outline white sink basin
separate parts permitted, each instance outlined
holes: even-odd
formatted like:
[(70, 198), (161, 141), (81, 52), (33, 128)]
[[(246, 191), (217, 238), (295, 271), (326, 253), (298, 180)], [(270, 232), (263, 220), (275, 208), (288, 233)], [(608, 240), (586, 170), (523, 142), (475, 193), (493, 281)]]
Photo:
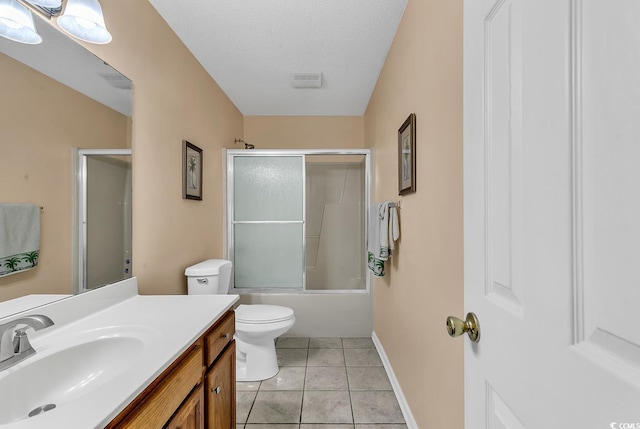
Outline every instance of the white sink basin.
[(33, 347), (38, 352), (15, 366), (0, 373), (0, 425), (22, 420), (58, 409), (101, 386), (120, 375), (137, 362), (145, 349), (146, 344), (155, 331), (136, 327), (112, 327), (92, 330), (73, 335), (54, 342), (50, 339), (40, 342), (32, 341)]

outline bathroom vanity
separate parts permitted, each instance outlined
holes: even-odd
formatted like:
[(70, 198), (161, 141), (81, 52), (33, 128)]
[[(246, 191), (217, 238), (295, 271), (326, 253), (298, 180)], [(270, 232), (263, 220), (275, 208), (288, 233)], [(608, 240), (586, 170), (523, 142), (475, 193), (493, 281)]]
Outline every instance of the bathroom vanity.
[[(137, 279), (133, 278), (91, 292), (67, 298), (0, 319), (0, 325), (18, 317), (42, 315), (51, 319), (55, 324), (35, 332), (30, 329), (27, 334), (36, 353), (0, 372), (0, 427), (12, 429), (46, 428), (50, 429), (75, 427), (82, 428), (235, 428), (235, 316), (233, 305), (239, 298), (235, 295), (187, 296), (139, 296), (137, 288)], [(29, 417), (37, 409), (43, 409), (39, 414)]]
[(188, 349), (121, 413), (106, 428), (165, 428), (224, 429), (235, 428), (235, 346), (233, 338), (235, 322), (234, 313), (232, 309), (194, 343)]

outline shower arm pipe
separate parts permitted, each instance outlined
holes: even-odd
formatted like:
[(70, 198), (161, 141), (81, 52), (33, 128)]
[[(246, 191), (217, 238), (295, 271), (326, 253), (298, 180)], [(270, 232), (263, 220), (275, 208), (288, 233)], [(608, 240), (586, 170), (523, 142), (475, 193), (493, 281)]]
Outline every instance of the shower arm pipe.
[(255, 149), (255, 145), (249, 143), (239, 138), (235, 138), (234, 140), (234, 144), (241, 143), (242, 143), (245, 145), (245, 149)]

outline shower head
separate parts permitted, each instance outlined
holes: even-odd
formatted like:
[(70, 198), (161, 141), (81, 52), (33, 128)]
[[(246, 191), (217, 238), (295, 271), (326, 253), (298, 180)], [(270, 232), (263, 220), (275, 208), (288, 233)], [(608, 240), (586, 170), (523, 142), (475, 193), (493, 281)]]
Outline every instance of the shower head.
[(242, 143), (245, 145), (245, 149), (254, 149), (255, 147), (254, 145), (246, 142), (242, 139), (236, 138), (234, 139), (234, 143)]

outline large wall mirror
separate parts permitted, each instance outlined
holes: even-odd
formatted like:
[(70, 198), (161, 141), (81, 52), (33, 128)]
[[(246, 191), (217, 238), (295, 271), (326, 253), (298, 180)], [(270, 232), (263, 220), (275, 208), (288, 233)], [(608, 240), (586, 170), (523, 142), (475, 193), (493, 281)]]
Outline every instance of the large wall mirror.
[[(88, 51), (47, 22), (38, 18), (35, 24), (44, 41), (39, 45), (25, 45), (0, 38), (0, 89), (3, 101), (0, 106), (0, 203), (31, 203), (42, 207), (41, 216), (40, 255), (37, 267), (28, 271), (0, 278), (0, 305), (7, 300), (33, 294), (73, 294), (83, 289), (75, 269), (77, 250), (77, 212), (76, 165), (78, 150), (109, 149), (119, 150), (131, 148), (131, 81)], [(127, 164), (131, 159), (121, 158), (101, 161), (103, 170)], [(122, 225), (122, 242), (131, 243), (131, 225), (125, 221), (112, 223)], [(130, 168), (121, 181), (130, 185)], [(131, 266), (122, 268), (123, 276), (130, 275)], [(109, 179), (102, 178), (92, 185), (96, 188)], [(87, 277), (98, 279), (103, 277), (88, 272)], [(92, 280), (91, 289), (99, 286), (99, 280)]]

